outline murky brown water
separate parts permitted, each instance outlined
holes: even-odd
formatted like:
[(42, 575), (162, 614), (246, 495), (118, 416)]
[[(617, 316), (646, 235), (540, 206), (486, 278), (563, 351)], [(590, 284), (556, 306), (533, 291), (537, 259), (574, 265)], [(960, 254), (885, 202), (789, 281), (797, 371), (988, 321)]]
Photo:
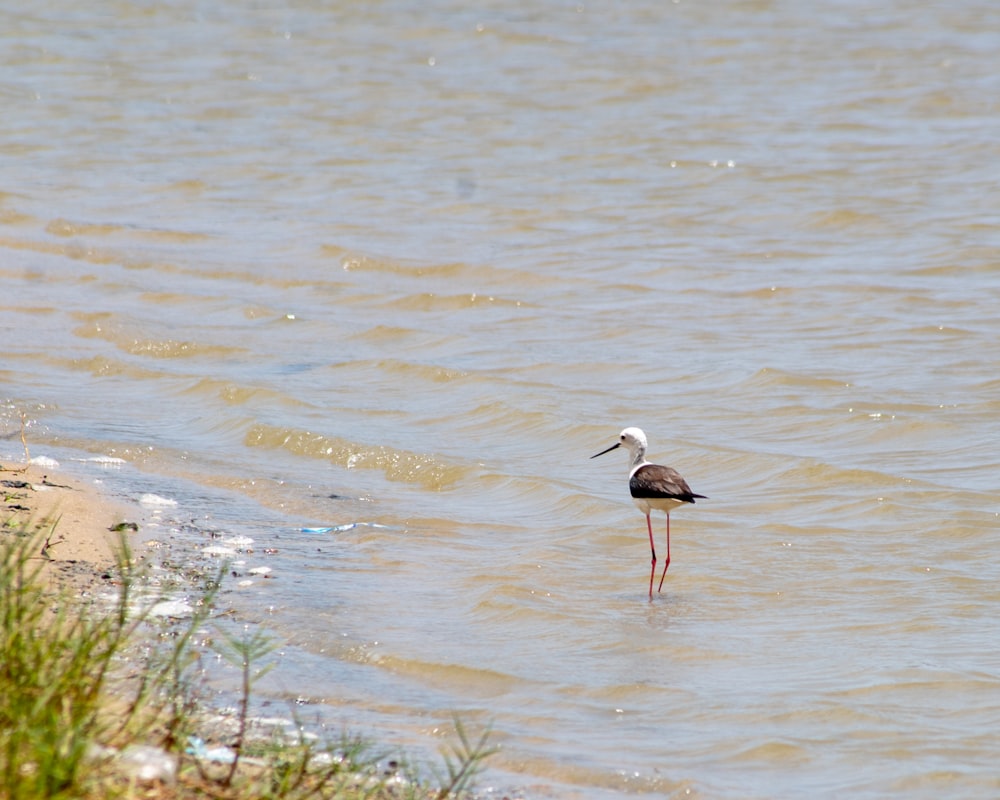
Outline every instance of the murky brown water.
[[(984, 1), (921, 9), (908, 4), (723, 2), (492, 6), (298, 3), (284, 10), (248, 10), (241, 4), (103, 2), (44, 4), (10, 15), (0, 34), (0, 254), (4, 459), (19, 455), (18, 414), (28, 411), (33, 449), (62, 459), (114, 456), (128, 463), (103, 478), (120, 493), (156, 492), (179, 501), (174, 515), (250, 538), (275, 577), (231, 592), (286, 642), (270, 691), (308, 699), (310, 712), (416, 747), (457, 713), (471, 726), (492, 722), (501, 751), (486, 779), (568, 797), (996, 797), (1000, 709), (997, 421), (1000, 410), (1000, 11)], [(661, 595), (648, 603), (646, 523), (628, 501), (624, 454), (588, 461), (628, 424), (646, 429), (652, 458), (676, 466), (707, 501), (672, 517), (672, 567)], [(301, 528), (367, 523), (323, 534)]]

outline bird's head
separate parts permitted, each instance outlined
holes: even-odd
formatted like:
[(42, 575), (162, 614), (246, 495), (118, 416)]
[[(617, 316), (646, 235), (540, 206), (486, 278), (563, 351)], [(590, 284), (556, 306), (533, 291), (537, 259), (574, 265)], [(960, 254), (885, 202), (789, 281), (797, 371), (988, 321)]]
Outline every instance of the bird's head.
[(625, 446), (630, 452), (634, 458), (637, 453), (644, 453), (647, 447), (647, 442), (645, 434), (640, 428), (634, 427), (627, 427), (620, 432), (617, 442), (604, 450), (590, 457), (595, 458), (620, 447)]

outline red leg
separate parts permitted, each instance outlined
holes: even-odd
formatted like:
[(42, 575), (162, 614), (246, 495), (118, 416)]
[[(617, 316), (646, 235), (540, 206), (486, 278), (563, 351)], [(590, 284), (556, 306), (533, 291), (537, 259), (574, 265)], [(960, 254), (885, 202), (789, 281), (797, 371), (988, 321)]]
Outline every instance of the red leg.
[(656, 566), (657, 561), (655, 551), (653, 534), (651, 525), (650, 514), (646, 515), (651, 551), (651, 571), (649, 591), (649, 598), (652, 600), (653, 581), (655, 576)]
[(670, 564), (670, 518), (668, 512), (667, 517), (667, 554), (664, 568), (658, 590), (658, 592), (662, 589), (662, 585), (665, 578), (666, 572)]

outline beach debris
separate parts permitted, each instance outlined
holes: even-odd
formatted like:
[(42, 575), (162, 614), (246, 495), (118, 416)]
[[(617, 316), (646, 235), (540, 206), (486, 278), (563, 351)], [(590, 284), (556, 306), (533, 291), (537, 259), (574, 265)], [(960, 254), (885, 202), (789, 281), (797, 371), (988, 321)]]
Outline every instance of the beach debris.
[(59, 484), (49, 481), (48, 475), (44, 475), (39, 483), (33, 487), (37, 490), (43, 490), (47, 488), (74, 489), (74, 487), (64, 484)]
[(202, 761), (210, 761), (218, 763), (230, 764), (236, 759), (236, 753), (231, 748), (223, 746), (216, 746), (210, 747), (200, 738), (196, 736), (188, 736), (188, 746), (184, 752)]
[(148, 611), (149, 616), (154, 617), (160, 617), (183, 618), (193, 616), (194, 612), (194, 608), (189, 604), (182, 600), (164, 600), (154, 604)]
[(130, 745), (121, 752), (118, 758), (119, 762), (129, 776), (142, 783), (149, 784), (160, 782), (171, 785), (176, 781), (177, 773), (177, 761), (176, 757), (157, 747), (145, 745)]
[(252, 546), (254, 542), (254, 539), (246, 536), (239, 535), (227, 538), (223, 540), (223, 543), (239, 551), (250, 553), (253, 552)]
[(371, 522), (354, 522), (334, 526), (320, 527), (302, 527), (300, 532), (321, 534), (324, 533), (335, 533), (344, 532), (361, 527), (369, 527), (383, 529), (389, 528), (389, 526)]
[(209, 556), (233, 556), (237, 555), (237, 551), (232, 548), (219, 545), (209, 545), (202, 548), (200, 552), (204, 555)]

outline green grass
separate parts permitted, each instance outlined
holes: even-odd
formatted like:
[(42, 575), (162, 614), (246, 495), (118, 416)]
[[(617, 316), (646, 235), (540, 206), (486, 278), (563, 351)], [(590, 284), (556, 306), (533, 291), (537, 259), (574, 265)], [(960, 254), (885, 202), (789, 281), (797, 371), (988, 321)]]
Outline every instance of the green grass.
[[(262, 631), (232, 637), (220, 627), (216, 651), (239, 670), (241, 681), (235, 733), (224, 743), (236, 757), (228, 764), (207, 764), (187, 752), (191, 736), (197, 736), (209, 712), (198, 704), (196, 635), (209, 623), (223, 572), (204, 581), (192, 618), (165, 628), (141, 610), (151, 605), (143, 595), (144, 575), (136, 573), (123, 532), (116, 549), (117, 596), (107, 608), (87, 604), (66, 589), (48, 589), (42, 579), (41, 549), (52, 534), (21, 528), (0, 532), (0, 800), (96, 800), (102, 798), (147, 798), (158, 800), (253, 798), (264, 800), (408, 800), (457, 797), (468, 792), (485, 759), (494, 751), (488, 744), (488, 732), (473, 741), (456, 719), (457, 740), (443, 756), (444, 770), (432, 770), (437, 782), (428, 785), (404, 764), (386, 771), (386, 757), (360, 738), (351, 736), (321, 743), (301, 732), (296, 740), (251, 738), (249, 711), (254, 682), (270, 668), (258, 666), (272, 650), (271, 641)], [(177, 777), (173, 782), (144, 784), (129, 776), (116, 754), (134, 744), (156, 746), (177, 760)]]

